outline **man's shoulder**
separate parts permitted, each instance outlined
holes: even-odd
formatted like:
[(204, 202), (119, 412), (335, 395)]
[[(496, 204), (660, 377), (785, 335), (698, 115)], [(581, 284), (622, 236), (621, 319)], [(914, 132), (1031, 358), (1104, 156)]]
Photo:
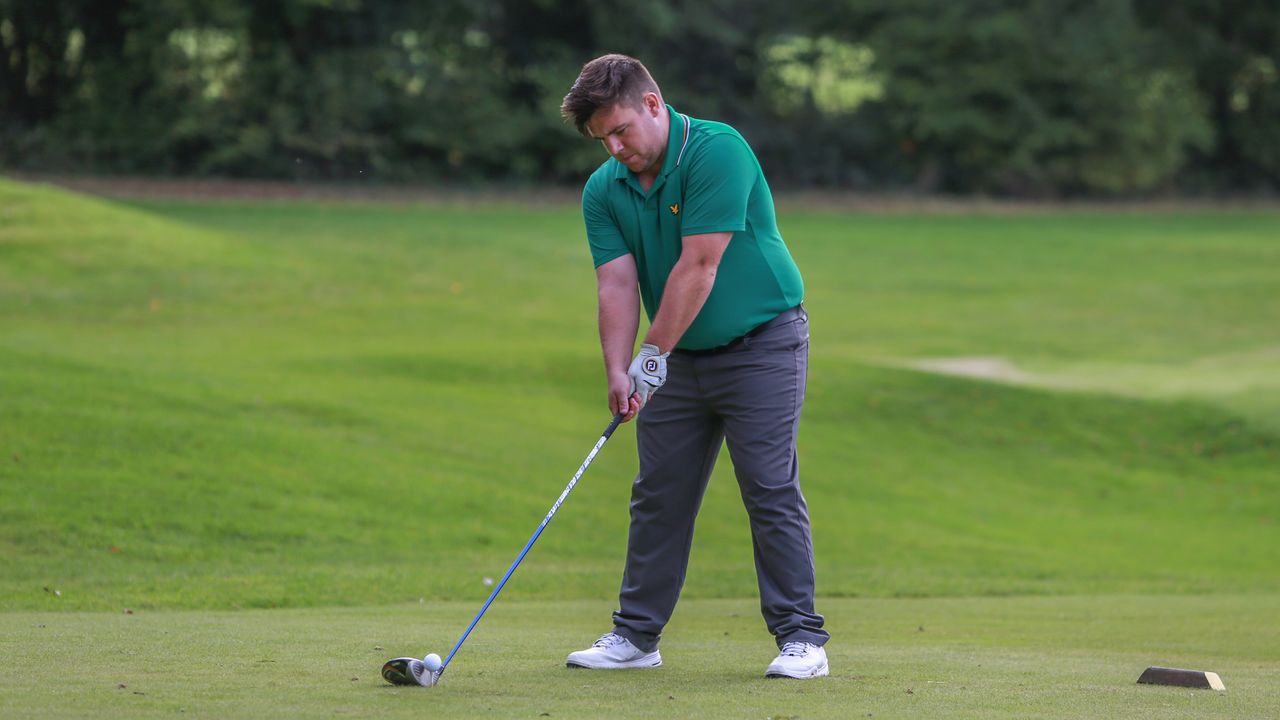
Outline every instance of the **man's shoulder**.
[(754, 160), (754, 152), (747, 141), (737, 129), (727, 123), (709, 120), (690, 118), (690, 137), (688, 150), (691, 158), (697, 163), (707, 162), (714, 163), (725, 161), (744, 162), (748, 156)]
[(690, 143), (709, 144), (722, 144), (737, 141), (747, 145), (746, 140), (736, 128), (726, 122), (689, 117), (690, 129)]
[(719, 135), (728, 135), (741, 138), (741, 134), (732, 126), (725, 122), (688, 116), (692, 135), (707, 137), (713, 137)]
[(616, 159), (609, 157), (589, 176), (584, 186), (584, 195), (598, 193), (606, 193), (612, 186), (611, 182), (615, 179), (617, 175), (619, 164)]

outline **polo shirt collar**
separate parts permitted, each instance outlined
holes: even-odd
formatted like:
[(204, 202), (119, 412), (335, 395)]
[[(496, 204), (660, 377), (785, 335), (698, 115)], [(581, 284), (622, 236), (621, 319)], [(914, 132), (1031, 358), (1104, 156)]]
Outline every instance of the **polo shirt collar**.
[(669, 103), (667, 107), (670, 119), (668, 147), (664, 161), (664, 165), (660, 175), (664, 178), (677, 168), (682, 160), (689, 141), (690, 131), (690, 122), (688, 117), (676, 111)]

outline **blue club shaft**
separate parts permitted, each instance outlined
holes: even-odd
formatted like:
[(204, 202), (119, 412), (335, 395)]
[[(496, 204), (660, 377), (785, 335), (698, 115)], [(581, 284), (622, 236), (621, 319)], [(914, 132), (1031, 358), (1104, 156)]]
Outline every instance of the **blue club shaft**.
[(518, 566), (528, 553), (550, 521), (595, 458), (597, 454), (621, 422), (622, 414), (615, 416), (561, 494), (544, 517), (531, 537), (491, 593), (475, 617), (468, 626), (443, 662), (438, 672), (442, 674), (479, 621), (501, 591)]

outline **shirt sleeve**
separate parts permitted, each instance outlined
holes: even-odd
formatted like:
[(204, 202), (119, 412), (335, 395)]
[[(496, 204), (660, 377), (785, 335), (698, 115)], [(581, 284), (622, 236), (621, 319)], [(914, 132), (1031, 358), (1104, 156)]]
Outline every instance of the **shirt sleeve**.
[(757, 180), (758, 168), (750, 149), (742, 138), (728, 133), (718, 133), (708, 138), (699, 151), (689, 158), (691, 164), (688, 170), (684, 198), (683, 236), (720, 232), (740, 232), (746, 230), (746, 218), (749, 196)]
[(604, 191), (592, 176), (584, 188), (582, 203), (585, 228), (594, 264), (596, 268), (626, 254), (630, 253), (621, 232), (608, 207)]

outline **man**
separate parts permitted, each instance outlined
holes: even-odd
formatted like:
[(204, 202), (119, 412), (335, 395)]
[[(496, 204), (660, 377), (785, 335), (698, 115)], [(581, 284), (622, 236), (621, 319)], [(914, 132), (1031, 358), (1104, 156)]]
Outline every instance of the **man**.
[[(586, 136), (600, 140), (611, 157), (587, 180), (582, 208), (598, 282), (599, 324), (611, 412), (637, 421), (639, 471), (633, 486), (627, 557), (613, 629), (588, 649), (568, 655), (568, 666), (590, 668), (642, 668), (662, 665), (657, 645), (683, 585), (697, 511), (722, 443), (726, 440), (751, 525), (762, 614), (780, 649), (765, 676), (803, 678), (828, 675), (823, 618), (814, 610), (815, 574), (807, 506), (799, 488), (796, 439), (805, 386), (809, 337), (801, 276), (778, 231), (771, 194), (756, 157), (740, 134), (725, 124), (690, 118), (664, 103), (658, 86), (639, 60), (615, 53), (588, 62), (565, 98), (561, 112)], [(638, 354), (632, 359), (642, 301), (651, 323)]]

